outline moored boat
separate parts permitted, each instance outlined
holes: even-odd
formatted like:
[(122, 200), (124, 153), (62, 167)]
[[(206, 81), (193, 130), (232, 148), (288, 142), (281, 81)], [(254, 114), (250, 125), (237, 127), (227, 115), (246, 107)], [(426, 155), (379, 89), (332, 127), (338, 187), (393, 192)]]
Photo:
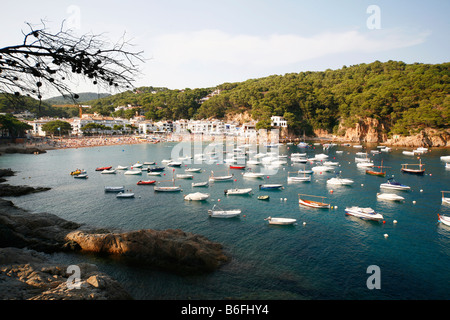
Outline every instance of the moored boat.
[(128, 170), (124, 172), (124, 175), (141, 175), (142, 173), (142, 171), (140, 170)]
[(163, 186), (156, 185), (155, 184), (154, 191), (159, 192), (177, 192), (181, 191), (181, 187), (179, 186)]
[(206, 193), (203, 193), (198, 192), (194, 193), (191, 193), (187, 195), (184, 196), (185, 201), (186, 200), (193, 201), (202, 201), (208, 199), (210, 195)]
[(396, 181), (392, 178), (389, 178), (386, 183), (384, 183), (380, 184), (380, 188), (392, 189), (401, 190), (409, 190), (412, 188), (408, 187), (410, 186), (404, 185)]
[(155, 183), (157, 181), (155, 180), (139, 180), (137, 183), (137, 185), (151, 185)]
[(450, 193), (450, 191), (441, 191), (442, 193), (442, 204), (445, 204), (450, 205), (450, 197), (445, 197), (445, 193)]
[(292, 218), (275, 218), (268, 216), (270, 217), (263, 219), (269, 222), (269, 224), (276, 225), (291, 225), (297, 222), (297, 220)]
[(207, 181), (203, 182), (199, 182), (190, 184), (193, 186), (191, 187), (205, 187), (209, 185), (209, 182)]
[(438, 214), (438, 220), (439, 222), (444, 224), (445, 225), (450, 226), (450, 216), (447, 216)]
[(238, 189), (240, 188), (236, 188), (232, 189), (228, 189), (224, 190), (224, 193), (227, 195), (247, 195), (251, 193), (252, 192), (252, 188), (246, 188)]
[(112, 168), (112, 166), (108, 166), (104, 167), (98, 167), (94, 170), (96, 171), (99, 171), (108, 170)]
[[(425, 173), (425, 169), (422, 167), (425, 166), (421, 163), (421, 159), (419, 163), (420, 164), (402, 164), (402, 166), (401, 171), (407, 173), (423, 175)], [(417, 167), (412, 168), (407, 166), (419, 166), (416, 168)]]
[(201, 172), (202, 169), (200, 168), (189, 168), (185, 169), (185, 172)]
[(243, 174), (243, 177), (248, 178), (263, 178), (264, 176), (264, 174), (259, 172), (260, 173), (252, 172), (247, 172)]
[(256, 198), (259, 200), (268, 200), (271, 198), (267, 195), (261, 195)]
[(193, 179), (193, 175), (191, 174), (176, 174), (176, 178), (179, 179)]
[(164, 171), (165, 168), (163, 167), (156, 167), (152, 168), (149, 168), (148, 171), (151, 172), (159, 172)]
[(214, 205), (212, 209), (208, 210), (208, 213), (210, 217), (221, 218), (231, 218), (239, 216), (241, 214), (241, 210), (240, 209), (224, 210), (220, 208), (216, 205)]
[(327, 179), (327, 184), (334, 185), (350, 185), (354, 183), (354, 181), (350, 179), (343, 178), (339, 178), (335, 177), (337, 178), (332, 178), (328, 180)]
[(110, 170), (105, 170), (101, 171), (101, 174), (116, 174), (116, 170), (114, 169), (108, 169)]
[(401, 201), (405, 199), (405, 198), (400, 196), (396, 194), (390, 193), (377, 193), (377, 198), (383, 200), (397, 201)]
[(80, 174), (74, 175), (74, 178), (79, 179), (87, 179), (88, 177), (87, 173), (84, 173)]
[(229, 168), (232, 169), (244, 170), (245, 168), (245, 166), (242, 166), (230, 165)]
[(104, 189), (105, 192), (123, 192), (125, 189), (125, 187), (123, 186), (105, 186)]
[[(323, 196), (318, 196), (302, 194), (298, 194), (299, 198), (299, 204), (302, 205), (314, 208), (324, 209), (328, 209), (332, 206), (328, 203), (324, 203), (323, 200), (323, 199), (327, 198)], [(322, 198), (322, 202), (307, 199), (304, 197), (309, 197)]]
[(259, 189), (264, 190), (271, 190), (282, 189), (283, 187), (283, 185), (281, 184), (261, 184), (263, 185), (259, 185)]
[(118, 198), (134, 198), (134, 193), (128, 193), (120, 192), (115, 196)]
[(363, 208), (365, 207), (353, 206), (351, 207), (347, 207), (344, 212), (348, 215), (354, 216), (362, 219), (369, 220), (373, 220), (378, 221), (383, 219), (383, 215), (379, 213), (375, 212), (376, 211), (369, 207)]

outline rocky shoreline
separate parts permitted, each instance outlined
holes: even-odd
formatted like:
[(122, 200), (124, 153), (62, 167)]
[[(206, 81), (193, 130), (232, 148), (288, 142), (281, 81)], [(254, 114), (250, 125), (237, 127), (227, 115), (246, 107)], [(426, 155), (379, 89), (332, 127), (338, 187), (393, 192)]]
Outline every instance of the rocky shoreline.
[[(87, 253), (113, 258), (118, 263), (124, 262), (155, 267), (182, 275), (214, 272), (230, 259), (225, 253), (221, 244), (212, 242), (203, 236), (172, 229), (158, 231), (149, 229), (133, 231), (98, 229), (69, 221), (48, 213), (31, 213), (15, 206), (11, 201), (0, 199), (0, 299), (8, 300), (35, 299), (39, 300), (60, 299), (131, 299), (130, 295), (124, 290), (118, 282), (107, 275), (99, 272), (96, 266), (88, 264), (79, 264), (81, 289), (71, 289), (66, 285), (71, 273), (66, 272), (68, 268), (52, 261), (50, 254), (60, 252), (75, 252), (81, 255)], [(44, 191), (40, 189), (31, 192)]]

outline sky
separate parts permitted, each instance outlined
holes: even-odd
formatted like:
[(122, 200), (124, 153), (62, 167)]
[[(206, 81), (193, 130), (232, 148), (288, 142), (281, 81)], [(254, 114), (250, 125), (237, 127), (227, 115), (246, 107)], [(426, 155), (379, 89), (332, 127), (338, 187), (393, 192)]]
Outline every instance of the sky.
[[(62, 21), (77, 34), (101, 34), (114, 44), (123, 36), (134, 45), (132, 50), (142, 51), (147, 61), (140, 66), (142, 71), (134, 83), (135, 87), (143, 86), (166, 87), (170, 89), (199, 88), (213, 87), (226, 82), (238, 82), (270, 75), (336, 69), (357, 64), (393, 60), (408, 63), (438, 63), (449, 62), (450, 46), (450, 0), (409, 1), (361, 0), (241, 0), (237, 1), (195, 0), (188, 1), (174, 0), (148, 0), (110, 1), (62, 0), (17, 1), (3, 0), (2, 5), (0, 48), (23, 42), (23, 31), (27, 30), (26, 22), (38, 25), (41, 20), (45, 20), (48, 31), (59, 31)], [(80, 92), (101, 90), (82, 82), (73, 91)]]

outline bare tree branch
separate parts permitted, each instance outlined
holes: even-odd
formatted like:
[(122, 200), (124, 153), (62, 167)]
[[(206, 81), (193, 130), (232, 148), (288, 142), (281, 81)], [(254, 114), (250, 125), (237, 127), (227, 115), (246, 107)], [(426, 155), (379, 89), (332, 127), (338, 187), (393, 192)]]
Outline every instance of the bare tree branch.
[(139, 73), (139, 64), (144, 62), (143, 52), (132, 52), (128, 48), (132, 46), (123, 36), (119, 42), (113, 45), (107, 41), (102, 39), (102, 35), (86, 34), (80, 37), (75, 36), (70, 30), (65, 30), (63, 22), (60, 32), (52, 33), (47, 31), (43, 22), (43, 28), (37, 30), (28, 22), (29, 32), (24, 34), (24, 40), (22, 44), (0, 48), (0, 92), (7, 93), (12, 93), (16, 95), (26, 95), (42, 100), (42, 88), (53, 88), (63, 95), (77, 99), (77, 95), (71, 90), (69, 82), (76, 77), (80, 76), (91, 81), (94, 85), (106, 87), (114, 87), (119, 89), (132, 87), (133, 80)]

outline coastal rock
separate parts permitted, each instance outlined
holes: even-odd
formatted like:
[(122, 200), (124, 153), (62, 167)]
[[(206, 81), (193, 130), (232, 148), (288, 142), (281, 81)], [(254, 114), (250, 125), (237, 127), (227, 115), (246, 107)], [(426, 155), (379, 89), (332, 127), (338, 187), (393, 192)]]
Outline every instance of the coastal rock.
[(161, 231), (151, 230), (146, 230), (133, 231), (122, 233), (90, 233), (78, 230), (72, 232), (67, 235), (66, 240), (75, 242), (81, 247), (82, 251), (100, 254), (108, 254), (118, 256), (130, 260), (182, 273), (208, 272), (216, 269), (229, 259), (222, 251), (222, 245), (210, 241), (206, 238), (202, 236), (177, 230), (170, 229)]
[(25, 195), (27, 194), (41, 192), (50, 190), (52, 188), (44, 187), (37, 187), (25, 186), (17, 185), (3, 184), (4, 183), (0, 184), (0, 197), (12, 197)]
[(366, 118), (361, 120), (356, 123), (354, 127), (350, 128), (345, 128), (340, 125), (338, 130), (341, 131), (345, 130), (345, 133), (343, 139), (347, 141), (355, 142), (378, 143), (385, 141), (387, 139), (387, 135), (384, 133), (385, 129), (384, 124), (380, 123), (377, 119), (370, 118)]
[(405, 136), (395, 135), (391, 138), (386, 140), (386, 144), (394, 146), (407, 147), (450, 147), (450, 130), (443, 131), (439, 131), (435, 129), (425, 128), (419, 133), (415, 135), (409, 136)]
[(0, 248), (0, 281), (2, 290), (0, 290), (0, 299), (5, 300), (120, 300), (125, 300), (132, 299), (130, 295), (124, 290), (118, 282), (107, 275), (98, 271), (95, 265), (82, 263), (77, 265), (79, 269), (79, 287), (71, 287), (67, 285), (67, 281), (73, 274), (67, 265), (56, 264), (51, 261), (50, 256), (32, 250), (13, 248)]
[(46, 151), (45, 150), (34, 147), (23, 147), (15, 146), (11, 146), (3, 149), (3, 152), (11, 154), (12, 153), (31, 154), (37, 154), (46, 153)]

